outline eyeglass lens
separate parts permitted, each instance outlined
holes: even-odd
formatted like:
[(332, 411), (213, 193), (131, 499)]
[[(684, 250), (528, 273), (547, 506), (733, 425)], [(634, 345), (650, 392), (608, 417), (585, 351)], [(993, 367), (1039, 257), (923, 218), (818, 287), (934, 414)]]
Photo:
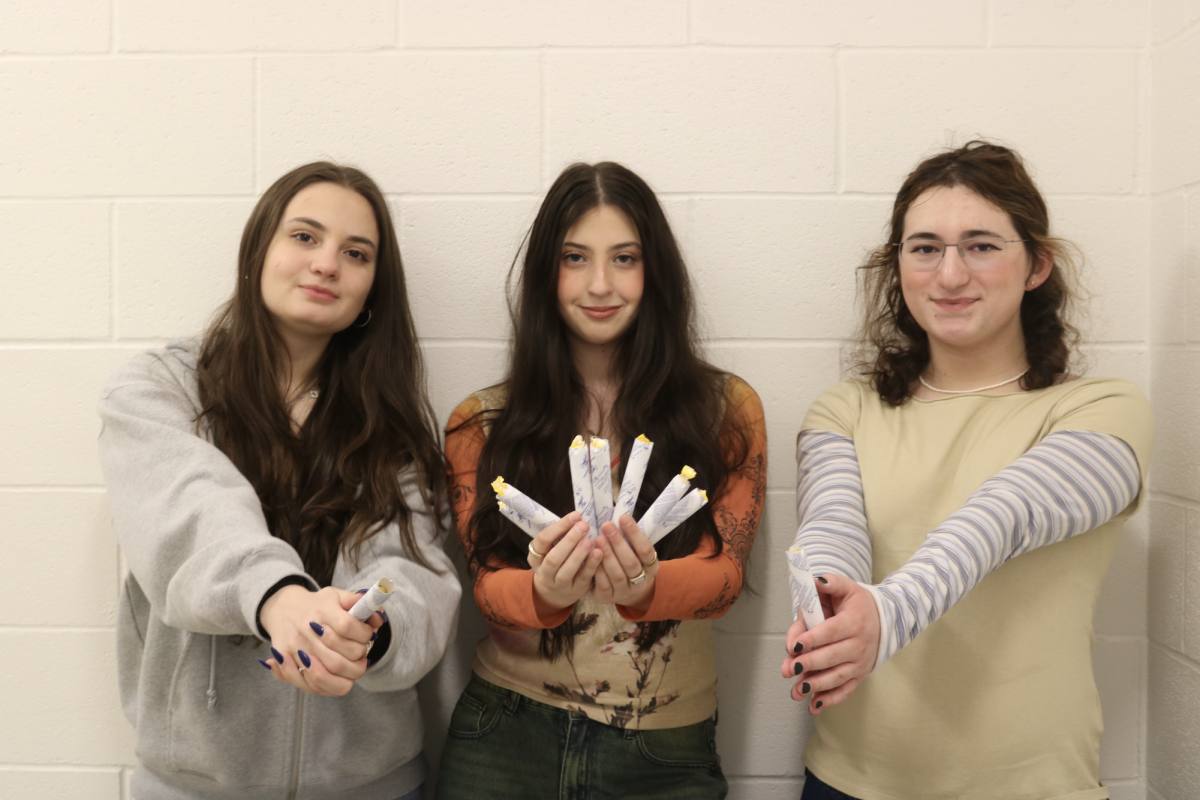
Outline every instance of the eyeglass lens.
[(918, 270), (931, 270), (937, 268), (941, 261), (947, 247), (957, 247), (965, 263), (972, 268), (985, 268), (994, 266), (1003, 260), (1006, 247), (1005, 239), (998, 237), (975, 237), (963, 240), (956, 244), (948, 244), (939, 240), (925, 239), (910, 239), (901, 243), (900, 260), (907, 267)]

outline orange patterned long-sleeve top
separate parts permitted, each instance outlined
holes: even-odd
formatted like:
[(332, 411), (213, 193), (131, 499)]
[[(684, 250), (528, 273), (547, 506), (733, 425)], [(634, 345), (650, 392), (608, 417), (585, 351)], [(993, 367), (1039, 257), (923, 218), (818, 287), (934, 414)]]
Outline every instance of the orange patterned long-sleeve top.
[[(706, 538), (694, 554), (660, 562), (651, 605), (644, 613), (625, 606), (601, 605), (588, 593), (576, 604), (549, 616), (538, 616), (533, 598), (533, 573), (530, 569), (504, 566), (496, 570), (475, 571), (474, 599), (489, 623), (489, 637), (479, 644), (474, 669), (482, 678), (545, 703), (585, 713), (599, 722), (646, 729), (676, 727), (702, 721), (716, 710), (716, 683), (709, 621), (726, 613), (740, 594), (746, 564), (765, 502), (766, 438), (762, 405), (755, 391), (741, 379), (731, 376), (726, 384), (727, 428), (745, 430), (749, 445), (746, 459), (712, 501), (712, 510), (723, 545), (722, 552), (713, 558), (714, 544)], [(470, 552), (475, 536), (468, 523), (476, 505), (476, 468), (486, 435), (478, 413), (502, 402), (495, 392), (474, 393), (456, 408), (447, 425), (446, 447), (456, 529), (466, 551)], [(564, 624), (569, 618), (576, 637), (571, 654), (552, 663), (538, 655), (539, 630)], [(646, 651), (633, 647), (643, 623), (660, 620), (681, 620), (680, 624)], [(614, 465), (614, 488), (619, 485)]]

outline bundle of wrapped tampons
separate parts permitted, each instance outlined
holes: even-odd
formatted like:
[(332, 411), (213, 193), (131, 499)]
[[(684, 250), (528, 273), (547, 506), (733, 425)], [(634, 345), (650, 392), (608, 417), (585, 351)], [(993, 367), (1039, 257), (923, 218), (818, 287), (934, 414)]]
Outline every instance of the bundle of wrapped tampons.
[(825, 619), (812, 572), (802, 547), (792, 546), (786, 553), (792, 599), (793, 621), (803, 614), (807, 630), (811, 630)]
[[(602, 524), (632, 513), (640, 493), (653, 443), (643, 434), (635, 438), (619, 492), (614, 504), (609, 441), (594, 437), (587, 443), (577, 435), (567, 449), (575, 507), (589, 527), (589, 538), (596, 538)], [(707, 503), (707, 494), (702, 490), (691, 489), (690, 482), (697, 474), (685, 464), (637, 523), (652, 544), (660, 540)], [(492, 483), (501, 513), (531, 537), (561, 518), (499, 477)]]

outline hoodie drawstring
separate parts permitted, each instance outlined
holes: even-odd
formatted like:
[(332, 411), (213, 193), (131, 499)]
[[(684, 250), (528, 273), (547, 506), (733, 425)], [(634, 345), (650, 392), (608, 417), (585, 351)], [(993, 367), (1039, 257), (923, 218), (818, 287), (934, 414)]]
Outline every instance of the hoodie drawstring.
[(218, 644), (218, 637), (214, 635), (210, 637), (210, 667), (209, 686), (206, 693), (207, 699), (207, 708), (210, 713), (214, 710), (217, 702), (216, 679), (217, 652)]

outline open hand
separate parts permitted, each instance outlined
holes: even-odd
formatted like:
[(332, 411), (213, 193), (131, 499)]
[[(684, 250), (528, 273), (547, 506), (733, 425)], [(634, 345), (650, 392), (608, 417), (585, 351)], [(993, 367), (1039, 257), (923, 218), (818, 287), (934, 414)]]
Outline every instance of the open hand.
[(541, 617), (548, 617), (572, 605), (591, 589), (592, 579), (601, 561), (601, 552), (595, 549), (593, 541), (587, 538), (588, 526), (577, 511), (572, 513), (543, 529), (531, 542), (528, 560), (534, 574), (534, 599), (536, 612)]
[(606, 522), (601, 527), (601, 534), (596, 540), (596, 546), (603, 554), (601, 568), (595, 573), (593, 593), (599, 603), (622, 605), (646, 612), (653, 600), (655, 589), (655, 577), (659, 568), (657, 552), (631, 515), (623, 514), (618, 523)]

